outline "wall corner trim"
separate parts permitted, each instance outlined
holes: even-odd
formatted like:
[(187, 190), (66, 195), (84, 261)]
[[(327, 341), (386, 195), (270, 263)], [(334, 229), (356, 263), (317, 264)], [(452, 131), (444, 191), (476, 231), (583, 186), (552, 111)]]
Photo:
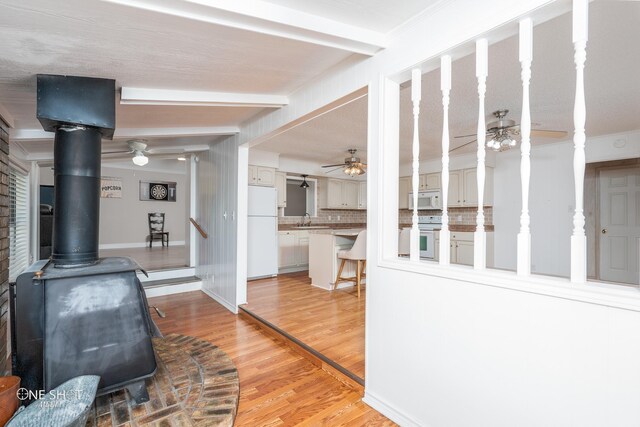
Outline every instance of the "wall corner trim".
[(227, 301), (223, 298), (216, 294), (212, 291), (204, 288), (204, 284), (203, 283), (202, 291), (217, 302), (230, 311), (235, 314), (238, 314), (238, 310), (237, 306), (235, 306)]
[(402, 426), (429, 427), (428, 424), (422, 423), (404, 414), (397, 408), (383, 399), (368, 391), (365, 389), (365, 394), (362, 400), (364, 403), (381, 413), (396, 423)]

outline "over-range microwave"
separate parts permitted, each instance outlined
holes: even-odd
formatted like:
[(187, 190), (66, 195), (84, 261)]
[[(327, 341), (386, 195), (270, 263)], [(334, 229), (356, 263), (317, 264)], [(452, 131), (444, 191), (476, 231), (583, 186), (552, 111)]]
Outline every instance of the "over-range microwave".
[[(418, 203), (417, 208), (420, 210), (438, 210), (442, 208), (441, 203), (441, 195), (440, 191), (433, 190), (429, 191), (418, 192)], [(408, 196), (409, 198), (409, 209), (414, 209), (414, 203), (413, 192), (410, 192)]]

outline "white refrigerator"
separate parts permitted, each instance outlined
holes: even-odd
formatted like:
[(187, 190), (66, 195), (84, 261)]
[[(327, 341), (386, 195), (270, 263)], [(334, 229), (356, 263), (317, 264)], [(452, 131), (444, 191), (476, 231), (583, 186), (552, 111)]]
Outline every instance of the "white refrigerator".
[(249, 279), (275, 276), (278, 272), (278, 244), (277, 221), (277, 189), (270, 187), (248, 186), (248, 240), (247, 244), (248, 258), (248, 267), (247, 274)]

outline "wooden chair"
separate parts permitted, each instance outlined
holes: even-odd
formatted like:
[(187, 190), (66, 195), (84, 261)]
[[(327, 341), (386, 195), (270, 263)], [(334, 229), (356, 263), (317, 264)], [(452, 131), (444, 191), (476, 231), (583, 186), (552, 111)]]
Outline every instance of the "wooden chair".
[(149, 237), (150, 248), (152, 247), (152, 243), (154, 239), (161, 239), (163, 248), (165, 245), (165, 236), (166, 240), (167, 248), (169, 245), (169, 232), (164, 232), (164, 226), (165, 214), (157, 212), (155, 213), (148, 213), (148, 219), (149, 229), (150, 239)]
[[(340, 282), (356, 282), (358, 299), (360, 298), (361, 280), (367, 276), (364, 273), (366, 265), (366, 230), (362, 230), (358, 235), (351, 249), (338, 252), (338, 258), (342, 260), (334, 285), (334, 291)], [(356, 276), (345, 278), (341, 277), (343, 269), (347, 260), (352, 261), (356, 261)]]

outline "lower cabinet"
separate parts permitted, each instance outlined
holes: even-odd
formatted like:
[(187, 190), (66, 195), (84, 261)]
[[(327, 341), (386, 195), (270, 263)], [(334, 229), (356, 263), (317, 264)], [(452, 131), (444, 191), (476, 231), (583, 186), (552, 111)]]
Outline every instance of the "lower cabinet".
[(279, 259), (278, 266), (280, 272), (290, 272), (307, 270), (309, 262), (309, 232), (305, 230), (290, 230), (286, 231), (279, 231), (278, 235), (279, 239)]
[[(472, 266), (474, 262), (474, 232), (451, 232), (450, 237), (450, 263), (455, 264), (468, 265)], [(487, 247), (486, 251), (487, 267), (493, 267), (493, 259), (494, 237), (492, 232), (486, 232), (486, 239)], [(435, 242), (435, 260), (439, 260), (440, 251), (439, 250), (440, 244), (439, 233), (436, 233)]]

